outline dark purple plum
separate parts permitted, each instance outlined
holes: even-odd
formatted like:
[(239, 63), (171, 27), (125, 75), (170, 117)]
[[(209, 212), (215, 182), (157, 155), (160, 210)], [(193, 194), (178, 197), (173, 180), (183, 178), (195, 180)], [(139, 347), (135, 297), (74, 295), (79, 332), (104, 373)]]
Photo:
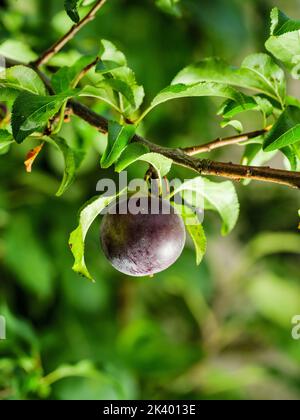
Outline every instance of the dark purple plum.
[[(108, 213), (104, 216), (101, 224), (100, 235), (101, 244), (105, 255), (115, 269), (123, 273), (133, 276), (142, 276), (151, 275), (164, 270), (173, 264), (181, 254), (184, 247), (186, 235), (184, 224), (180, 216), (174, 212), (172, 205), (168, 201), (155, 197), (134, 197), (122, 200), (111, 207)], [(132, 215), (132, 209), (136, 204), (138, 208)], [(112, 214), (112, 208), (116, 214)]]

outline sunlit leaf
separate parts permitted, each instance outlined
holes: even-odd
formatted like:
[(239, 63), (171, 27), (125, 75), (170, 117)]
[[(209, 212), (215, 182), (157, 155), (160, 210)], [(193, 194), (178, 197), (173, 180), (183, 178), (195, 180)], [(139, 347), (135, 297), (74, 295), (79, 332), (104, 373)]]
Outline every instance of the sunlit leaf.
[(279, 102), (281, 104), (283, 104), (286, 90), (286, 84), (283, 70), (273, 61), (271, 57), (266, 54), (254, 54), (247, 57), (243, 62), (240, 68), (235, 68), (230, 66), (225, 62), (218, 58), (209, 58), (187, 67), (180, 72), (171, 83), (175, 84), (180, 83), (213, 82), (225, 84), (238, 87), (245, 88), (263, 93)]
[(35, 71), (27, 67), (22, 65), (18, 65), (7, 69), (0, 73), (0, 88), (6, 88), (18, 91), (24, 91), (39, 95), (46, 95), (46, 89), (44, 84), (41, 79)]
[(299, 65), (300, 61), (300, 46), (299, 41), (300, 21), (297, 21), (290, 19), (282, 12), (278, 8), (274, 8), (271, 13), (271, 31), (270, 36), (265, 45), (267, 50), (273, 54), (276, 58), (280, 60), (291, 70), (293, 70), (292, 74), (294, 73), (295, 77), (298, 78), (300, 69)]

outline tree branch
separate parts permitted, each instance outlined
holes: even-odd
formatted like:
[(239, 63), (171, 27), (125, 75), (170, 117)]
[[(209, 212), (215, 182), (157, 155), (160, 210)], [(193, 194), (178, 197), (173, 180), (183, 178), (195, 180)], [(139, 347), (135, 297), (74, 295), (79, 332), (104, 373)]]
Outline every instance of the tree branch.
[[(147, 146), (153, 152), (159, 153), (173, 160), (177, 164), (188, 168), (203, 175), (223, 177), (237, 181), (243, 179), (247, 179), (268, 182), (300, 189), (300, 172), (297, 172), (275, 169), (268, 167), (262, 167), (239, 165), (231, 163), (217, 162), (206, 159), (199, 159), (189, 156), (181, 149), (174, 149), (168, 148), (154, 144), (143, 138), (141, 136), (135, 135), (132, 141), (141, 143)], [(101, 133), (107, 133), (108, 127), (108, 121), (104, 118), (80, 103), (76, 101), (70, 101), (69, 103), (75, 115), (81, 118), (91, 125), (98, 129)]]
[[(153, 152), (159, 153), (171, 159), (177, 164), (188, 168), (202, 175), (223, 177), (237, 181), (244, 179), (254, 180), (278, 184), (300, 189), (300, 172), (281, 170), (268, 167), (263, 167), (240, 165), (230, 163), (212, 161), (207, 159), (198, 159), (193, 157), (186, 153), (186, 149), (172, 149), (157, 145), (137, 135), (135, 135), (132, 141), (141, 143), (147, 146)], [(108, 120), (77, 101), (72, 100), (68, 102), (68, 106), (72, 111), (76, 115), (103, 133), (107, 133), (108, 129)], [(51, 92), (51, 85), (49, 80), (43, 72), (38, 71), (38, 73)], [(257, 136), (259, 132), (245, 134), (246, 138), (241, 140), (242, 136), (237, 136), (240, 142)], [(7, 58), (7, 66), (16, 64)], [(229, 143), (233, 144), (234, 140)]]
[(223, 147), (240, 143), (259, 136), (263, 135), (271, 130), (271, 126), (270, 126), (263, 129), (247, 133), (229, 137), (223, 138), (219, 138), (206, 144), (193, 146), (181, 149), (182, 151), (190, 156), (203, 153), (208, 153), (215, 149)]
[(47, 50), (32, 64), (36, 67), (38, 67), (46, 63), (58, 52), (89, 22), (94, 19), (97, 13), (104, 4), (105, 4), (106, 0), (98, 0), (96, 3), (84, 18), (77, 24), (73, 25), (69, 31), (60, 39)]

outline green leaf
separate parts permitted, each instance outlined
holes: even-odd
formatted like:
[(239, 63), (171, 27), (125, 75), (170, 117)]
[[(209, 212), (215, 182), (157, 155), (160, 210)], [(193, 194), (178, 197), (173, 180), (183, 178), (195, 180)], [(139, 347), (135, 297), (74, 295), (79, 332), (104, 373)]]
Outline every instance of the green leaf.
[(73, 270), (78, 273), (93, 281), (93, 279), (88, 270), (85, 263), (84, 253), (85, 249), (85, 239), (89, 229), (91, 225), (96, 218), (116, 197), (124, 192), (124, 190), (117, 195), (111, 196), (104, 196), (96, 197), (87, 203), (84, 207), (80, 214), (78, 227), (71, 233), (69, 241), (70, 248), (75, 260), (73, 267)]
[(65, 66), (61, 68), (53, 75), (51, 80), (52, 86), (56, 94), (58, 94), (67, 90), (70, 88), (74, 87), (73, 85), (77, 77), (85, 67), (92, 63), (96, 58), (96, 56), (84, 56), (79, 59), (70, 67)]
[(12, 113), (12, 129), (14, 138), (18, 143), (22, 143), (24, 139), (34, 132), (42, 130), (50, 119), (58, 112), (64, 101), (75, 95), (75, 91), (69, 91), (53, 96), (39, 96), (28, 92), (24, 92), (19, 95), (14, 103)]
[(102, 40), (101, 43), (100, 55), (101, 59), (96, 66), (96, 72), (101, 76), (96, 85), (105, 89), (107, 95), (111, 96), (108, 88), (121, 95), (120, 99), (117, 95), (117, 102), (114, 96), (113, 99), (114, 107), (120, 109), (120, 112), (129, 119), (134, 118), (136, 112), (143, 102), (144, 96), (144, 91), (143, 87), (137, 84), (134, 72), (127, 66), (127, 62), (124, 54), (117, 49), (112, 43), (106, 40)]
[(128, 125), (122, 126), (114, 121), (109, 121), (108, 130), (108, 140), (107, 147), (101, 158), (101, 165), (103, 168), (107, 168), (113, 164), (118, 159), (125, 148), (132, 138), (135, 132), (136, 127), (133, 125)]
[(139, 121), (143, 118), (152, 110), (157, 106), (167, 101), (176, 99), (181, 98), (190, 97), (213, 96), (229, 98), (241, 104), (245, 103), (244, 102), (244, 95), (239, 92), (231, 87), (224, 84), (209, 82), (199, 82), (191, 84), (185, 84), (183, 83), (170, 85), (159, 93), (153, 100), (149, 108), (143, 114)]
[[(189, 180), (175, 188), (169, 197), (172, 197), (179, 193), (181, 193), (187, 205), (192, 206), (198, 209), (202, 210), (204, 204), (205, 209), (210, 210), (214, 210), (218, 212), (223, 220), (222, 233), (223, 235), (227, 235), (234, 227), (237, 221), (239, 214), (239, 204), (236, 192), (232, 182), (228, 181), (219, 183), (215, 183), (203, 177), (196, 177)], [(191, 191), (195, 193), (192, 197), (183, 195), (183, 191)], [(199, 196), (204, 197), (204, 203), (199, 201)]]
[(107, 88), (109, 87), (104, 85), (96, 87), (94, 86), (86, 85), (85, 87), (81, 89), (78, 95), (79, 96), (96, 98), (104, 102), (116, 110), (117, 112), (122, 113), (122, 111), (119, 107), (118, 103), (116, 102), (115, 97), (112, 90)]
[(118, 171), (123, 170), (131, 164), (137, 161), (143, 161), (148, 163), (153, 166), (158, 174), (160, 179), (168, 174), (171, 168), (172, 164), (172, 160), (158, 153), (149, 152), (151, 153), (142, 154), (136, 153), (135, 158), (133, 155), (127, 159), (125, 155), (124, 161), (122, 158), (122, 163), (118, 164)]
[(190, 235), (195, 247), (196, 255), (196, 263), (198, 266), (201, 262), (206, 252), (207, 246), (207, 241), (205, 233), (203, 227), (194, 211), (190, 207), (186, 205), (181, 205), (174, 203), (172, 203), (177, 212), (180, 214)]
[(149, 151), (148, 147), (142, 144), (138, 143), (130, 143), (124, 150), (115, 165), (115, 171), (119, 173), (120, 172), (131, 164), (138, 160), (142, 155), (144, 155), (149, 152)]
[(228, 126), (232, 126), (238, 133), (242, 133), (243, 131), (243, 127), (242, 123), (238, 120), (223, 120), (220, 124), (222, 128), (224, 128)]
[(259, 142), (258, 144), (253, 143), (255, 144), (250, 144), (246, 145), (244, 153), (242, 159), (242, 164), (245, 165), (249, 165), (260, 166), (268, 162), (269, 161), (276, 155), (277, 151), (267, 152), (262, 151), (262, 146)]
[(84, 154), (80, 152), (77, 152), (71, 148), (68, 144), (65, 139), (57, 136), (52, 136), (50, 140), (51, 144), (53, 142), (59, 149), (62, 153), (64, 158), (65, 166), (63, 178), (60, 186), (56, 194), (57, 196), (61, 196), (69, 187), (73, 182), (75, 178), (76, 173), (82, 161)]
[(174, 84), (181, 83), (211, 82), (227, 84), (233, 86), (244, 88), (260, 92), (274, 99), (282, 105), (284, 101), (286, 89), (286, 84), (283, 70), (273, 61), (271, 57), (265, 54), (254, 54), (247, 57), (242, 64), (240, 68), (235, 68), (230, 66), (225, 62), (218, 58), (209, 58), (201, 61), (196, 64), (191, 65), (182, 70), (175, 78), (172, 83)]
[(18, 95), (19, 95), (20, 91), (16, 90), (16, 89), (0, 87), (0, 101), (4, 102), (13, 101), (15, 100)]
[(10, 39), (8, 39), (0, 45), (0, 55), (2, 55), (7, 58), (14, 60), (20, 61), (24, 63), (28, 63), (35, 60), (37, 58), (37, 54), (32, 51), (28, 45), (21, 41), (14, 40)]
[(223, 182), (219, 183), (215, 183), (203, 177), (204, 187), (203, 191), (205, 199), (205, 209), (217, 211), (220, 215), (223, 221), (222, 230), (221, 229), (222, 235), (226, 235), (232, 231), (235, 226), (238, 219), (239, 213), (239, 204), (237, 194), (232, 182), (228, 181)]
[(281, 151), (287, 159), (289, 166), (288, 170), (297, 171), (298, 167), (298, 161), (299, 161), (294, 149), (293, 150), (292, 146), (287, 146), (283, 148), (282, 147)]
[(263, 149), (266, 151), (271, 151), (283, 148), (283, 147), (294, 144), (300, 141), (300, 109), (296, 107), (292, 106), (288, 106), (284, 112), (281, 115), (265, 138)]
[(77, 23), (80, 21), (80, 17), (78, 11), (78, 7), (80, 0), (65, 0), (64, 5), (66, 11), (68, 15), (73, 22)]
[(300, 62), (300, 48), (299, 39), (300, 21), (291, 20), (277, 8), (274, 8), (271, 13), (271, 34), (265, 45), (267, 50), (286, 65), (291, 70), (295, 69), (295, 77), (298, 73), (297, 66)]
[(11, 89), (17, 91), (24, 91), (39, 95), (46, 95), (46, 89), (44, 84), (36, 72), (30, 68), (22, 65), (18, 65), (7, 69), (0, 73), (0, 88), (6, 88)]
[(158, 7), (165, 12), (175, 16), (179, 17), (181, 16), (181, 12), (179, 6), (179, 4), (180, 0), (155, 0), (155, 2), (157, 6)]
[(97, 63), (96, 68), (96, 73), (104, 74), (121, 67), (127, 66), (127, 62), (124, 54), (116, 48), (116, 46), (108, 40), (102, 39), (101, 41), (101, 45), (99, 54), (102, 59)]
[(258, 95), (252, 97), (248, 96), (245, 97), (245, 102), (241, 105), (230, 99), (224, 102), (218, 111), (218, 115), (222, 115), (226, 119), (230, 119), (241, 113), (249, 111), (258, 111), (263, 114), (265, 119), (270, 116), (274, 112), (274, 108), (270, 101), (267, 99)]
[(133, 96), (133, 101), (128, 99), (124, 93), (120, 92), (123, 96), (123, 102), (122, 106), (124, 115), (131, 119), (134, 115), (134, 114), (139, 108), (143, 102), (144, 96), (144, 88), (140, 85), (138, 85), (135, 77), (135, 73), (131, 69), (127, 67), (119, 67), (121, 68), (114, 69), (111, 73), (114, 79), (127, 84), (131, 91)]
[(99, 88), (105, 88), (107, 86), (117, 93), (118, 93), (122, 94), (125, 99), (126, 99), (132, 108), (135, 108), (136, 106), (134, 93), (130, 85), (126, 82), (125, 81), (113, 78), (108, 78), (98, 83), (96, 87)]
[(9, 151), (10, 145), (14, 142), (13, 139), (12, 134), (10, 133), (6, 130), (1, 130), (0, 128), (0, 155), (4, 155), (5, 154)]
[(246, 101), (242, 104), (237, 103), (233, 100), (229, 99), (224, 102), (221, 106), (218, 112), (218, 115), (222, 115), (223, 117), (228, 119), (233, 117), (241, 113), (251, 110), (255, 110), (259, 107), (258, 106), (253, 97), (248, 97)]

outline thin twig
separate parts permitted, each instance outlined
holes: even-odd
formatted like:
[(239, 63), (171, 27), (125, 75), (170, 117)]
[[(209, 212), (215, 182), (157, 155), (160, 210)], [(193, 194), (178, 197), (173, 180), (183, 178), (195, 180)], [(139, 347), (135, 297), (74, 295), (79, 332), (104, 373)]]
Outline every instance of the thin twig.
[(79, 74), (74, 82), (72, 87), (74, 87), (75, 88), (83, 77), (97, 64), (100, 59), (98, 57), (94, 60), (84, 68), (83, 69)]
[(38, 67), (46, 63), (57, 53), (81, 30), (85, 25), (94, 19), (97, 13), (104, 4), (105, 4), (106, 0), (98, 0), (97, 2), (83, 19), (77, 24), (73, 25), (69, 31), (60, 39), (47, 50), (32, 64), (36, 67)]
[[(300, 189), (300, 172), (281, 170), (268, 167), (263, 167), (240, 165), (230, 163), (212, 161), (207, 159), (199, 159), (189, 156), (180, 149), (172, 149), (157, 145), (148, 141), (140, 136), (135, 135), (132, 141), (141, 143), (145, 145), (153, 152), (159, 153), (173, 160), (174, 163), (186, 167), (203, 175), (223, 177), (237, 181), (244, 179), (248, 179), (278, 184)], [(69, 104), (73, 110), (74, 114), (78, 116), (103, 133), (107, 133), (108, 127), (108, 120), (91, 110), (87, 107), (76, 101), (70, 101)]]
[(249, 140), (253, 138), (261, 136), (271, 130), (271, 125), (263, 129), (251, 132), (234, 136), (223, 138), (219, 138), (206, 144), (193, 146), (181, 149), (182, 151), (190, 156), (203, 153), (208, 153), (215, 149), (223, 147), (241, 143)]

